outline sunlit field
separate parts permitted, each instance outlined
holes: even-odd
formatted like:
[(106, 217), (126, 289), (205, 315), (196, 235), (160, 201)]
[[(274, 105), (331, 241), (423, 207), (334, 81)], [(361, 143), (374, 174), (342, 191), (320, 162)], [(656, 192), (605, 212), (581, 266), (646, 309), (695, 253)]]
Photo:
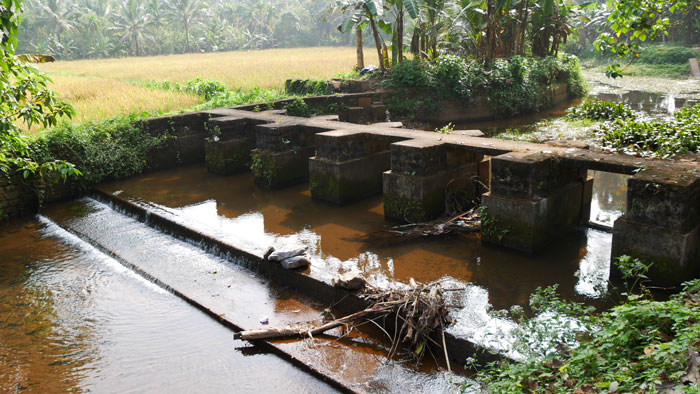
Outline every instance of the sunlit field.
[(255, 51), (194, 54), (70, 61), (60, 61), (38, 66), (53, 79), (52, 88), (65, 100), (72, 104), (76, 110), (75, 122), (103, 119), (112, 115), (160, 111), (168, 112), (188, 108), (202, 101), (199, 97), (186, 94), (154, 90), (144, 87), (145, 82), (158, 81), (184, 82), (198, 77), (215, 79), (224, 83), (231, 89), (251, 89), (257, 87), (265, 89), (282, 89), (286, 78), (328, 78), (336, 74), (351, 71), (356, 61), (355, 49), (350, 47), (333, 48), (323, 47), (319, 48), (281, 49)]
[(52, 87), (65, 100), (72, 104), (76, 110), (75, 122), (103, 119), (112, 115), (159, 111), (170, 112), (190, 107), (202, 101), (199, 97), (185, 94), (147, 89), (143, 84), (154, 81), (184, 82), (198, 77), (219, 80), (233, 90), (240, 88), (247, 89), (258, 87), (265, 89), (282, 89), (286, 78), (329, 78), (335, 74), (351, 71), (356, 61), (355, 49), (350, 47), (333, 48), (323, 47), (318, 48), (279, 49), (255, 51), (194, 54), (70, 61), (60, 61), (38, 66), (53, 79)]

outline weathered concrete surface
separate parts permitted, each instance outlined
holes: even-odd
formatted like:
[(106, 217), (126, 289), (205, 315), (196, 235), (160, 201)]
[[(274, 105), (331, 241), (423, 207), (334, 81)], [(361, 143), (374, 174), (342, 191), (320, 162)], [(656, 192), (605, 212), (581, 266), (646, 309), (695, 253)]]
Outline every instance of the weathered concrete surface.
[(21, 173), (17, 172), (8, 174), (0, 170), (0, 221), (33, 214), (38, 210), (38, 199), (31, 180), (24, 179)]
[(628, 178), (628, 192), (627, 209), (624, 215), (615, 222), (613, 232), (612, 260), (624, 254), (639, 259), (646, 264), (651, 264), (650, 275), (656, 282), (673, 284), (678, 283), (700, 272), (700, 176), (692, 174), (672, 172), (660, 170), (647, 170)]
[(213, 136), (205, 141), (205, 161), (210, 172), (225, 175), (250, 170), (251, 160), (251, 152), (256, 146), (255, 126), (262, 124), (269, 123), (269, 121), (258, 119), (252, 119), (234, 116), (222, 116), (207, 120), (207, 127)]
[(270, 188), (278, 188), (307, 180), (309, 176), (308, 159), (315, 154), (315, 134), (331, 130), (332, 128), (317, 127), (300, 123), (291, 120), (284, 123), (272, 123), (256, 126), (256, 148), (252, 154), (252, 162), (251, 167), (256, 183), (262, 186)]
[(381, 193), (382, 189), (382, 173), (390, 168), (390, 155), (389, 146), (396, 138), (374, 135), (357, 131), (349, 131), (340, 130), (316, 134), (316, 156), (309, 159), (310, 189), (313, 198), (338, 204), (345, 204), (362, 198)]
[(384, 193), (384, 217), (416, 223), (434, 219), (444, 214), (448, 185), (454, 192), (458, 191), (467, 196), (476, 196), (476, 188), (472, 179), (478, 177), (478, 164), (482, 157), (478, 155), (461, 153), (456, 154), (446, 144), (422, 140), (407, 140), (391, 144), (391, 170), (384, 173), (383, 189)]
[(586, 172), (578, 169), (564, 166), (554, 157), (548, 154), (531, 154), (515, 152), (494, 157), (491, 161), (491, 191), (482, 196), (482, 239), (486, 242), (528, 252), (534, 252), (565, 235), (582, 220), (587, 211), (582, 207), (590, 205), (590, 201), (583, 201), (584, 197), (588, 198), (590, 194), (585, 192), (592, 185), (587, 178)]

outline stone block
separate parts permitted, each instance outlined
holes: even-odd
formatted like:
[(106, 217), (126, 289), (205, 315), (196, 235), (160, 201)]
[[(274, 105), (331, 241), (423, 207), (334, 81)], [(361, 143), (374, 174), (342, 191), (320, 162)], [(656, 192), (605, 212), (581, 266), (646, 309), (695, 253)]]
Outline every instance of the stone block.
[(149, 152), (147, 162), (147, 168), (150, 170), (157, 170), (170, 168), (182, 165), (200, 163), (204, 161), (205, 155), (204, 142), (206, 138), (206, 134), (195, 134), (181, 136), (168, 140), (165, 144)]
[(700, 176), (660, 170), (649, 169), (632, 176), (628, 180), (628, 194), (626, 214), (629, 220), (637, 222), (681, 231), (685, 231), (693, 228), (700, 224)]
[(250, 170), (251, 160), (251, 152), (255, 147), (255, 141), (248, 138), (238, 138), (229, 140), (217, 141), (208, 138), (205, 144), (205, 159), (208, 171), (216, 174), (227, 175), (246, 171)]
[(670, 285), (674, 285), (694, 277), (700, 273), (700, 226), (685, 230), (671, 229), (630, 220), (629, 214), (625, 214), (614, 222), (613, 232), (612, 251), (611, 256), (613, 260), (620, 256), (625, 255), (640, 259), (645, 264), (652, 264), (648, 276), (654, 283)]
[(577, 181), (582, 181), (586, 179), (586, 172), (576, 168), (561, 166), (555, 157), (547, 154), (539, 153), (512, 152), (491, 158), (491, 190), (494, 194), (520, 198), (531, 199), (541, 197), (546, 197), (551, 193), (557, 190), (562, 186)]
[(281, 152), (272, 152), (259, 149), (252, 150), (251, 168), (255, 183), (266, 188), (281, 188), (290, 185), (306, 181), (309, 177), (309, 157), (313, 156), (315, 151), (315, 146), (299, 148), (298, 150)]
[(367, 120), (365, 108), (361, 107), (350, 107), (344, 112), (339, 114), (339, 121), (344, 122), (358, 124), (366, 124)]
[(421, 175), (427, 175), (442, 171), (448, 168), (448, 158), (445, 144), (433, 141), (414, 139), (393, 143), (391, 146), (391, 165), (392, 173), (396, 174)]
[(373, 123), (380, 122), (386, 122), (387, 115), (386, 114), (387, 108), (385, 104), (379, 103), (374, 103), (370, 105), (371, 120)]
[(382, 193), (382, 173), (390, 168), (390, 151), (384, 151), (340, 162), (317, 157), (309, 158), (310, 188), (313, 198), (338, 204), (344, 204), (377, 194)]
[(475, 197), (476, 190), (471, 179), (478, 174), (478, 163), (472, 163), (452, 169), (439, 171), (428, 174), (413, 175), (400, 172), (388, 171), (383, 174), (384, 215), (388, 218), (415, 223), (436, 219), (445, 213), (445, 201), (448, 185), (455, 180), (462, 180), (459, 190)]
[(535, 252), (556, 241), (571, 231), (579, 221), (581, 216), (583, 191), (583, 182), (573, 182), (550, 192), (548, 196), (534, 199), (496, 194), (492, 191), (484, 194), (482, 198), (482, 241), (530, 253)]

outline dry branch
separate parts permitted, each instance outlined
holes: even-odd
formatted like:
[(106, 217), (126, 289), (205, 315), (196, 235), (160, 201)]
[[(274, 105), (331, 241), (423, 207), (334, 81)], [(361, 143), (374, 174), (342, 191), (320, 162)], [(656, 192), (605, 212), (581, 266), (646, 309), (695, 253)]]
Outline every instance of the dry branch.
[(413, 353), (420, 362), (429, 344), (444, 348), (444, 328), (449, 326), (448, 310), (439, 281), (428, 284), (419, 283), (411, 279), (409, 288), (382, 290), (369, 285), (360, 296), (370, 304), (368, 308), (338, 319), (316, 326), (306, 323), (279, 328), (273, 328), (245, 331), (235, 334), (234, 339), (253, 340), (298, 337), (311, 337), (341, 326), (351, 328), (370, 322), (375, 323), (379, 318), (384, 321), (387, 335), (391, 332), (391, 345), (389, 353), (390, 358), (396, 355), (402, 344), (411, 348)]

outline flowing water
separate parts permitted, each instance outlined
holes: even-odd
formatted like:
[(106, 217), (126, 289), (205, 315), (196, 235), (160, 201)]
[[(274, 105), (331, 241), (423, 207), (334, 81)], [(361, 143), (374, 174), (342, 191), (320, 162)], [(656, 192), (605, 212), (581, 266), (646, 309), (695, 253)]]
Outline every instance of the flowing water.
[(0, 392), (166, 392), (170, 393), (213, 392), (333, 392), (330, 387), (273, 355), (263, 354), (243, 342), (233, 341), (231, 331), (172, 294), (147, 281), (43, 217), (21, 222), (0, 225)]

